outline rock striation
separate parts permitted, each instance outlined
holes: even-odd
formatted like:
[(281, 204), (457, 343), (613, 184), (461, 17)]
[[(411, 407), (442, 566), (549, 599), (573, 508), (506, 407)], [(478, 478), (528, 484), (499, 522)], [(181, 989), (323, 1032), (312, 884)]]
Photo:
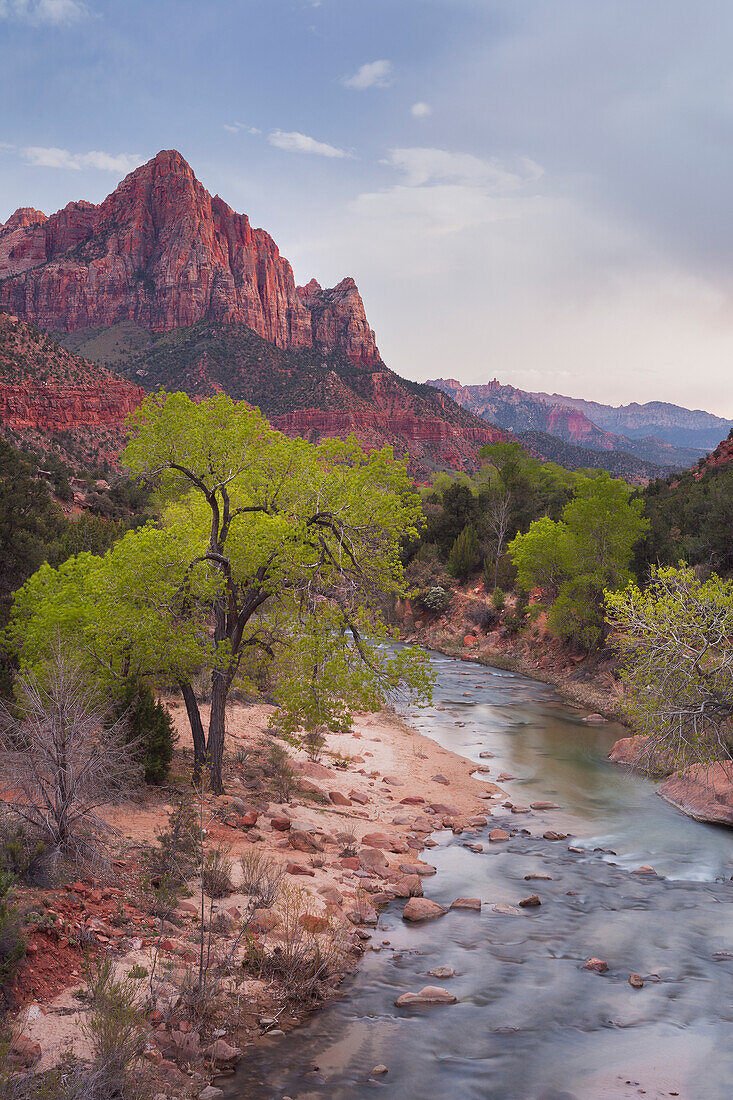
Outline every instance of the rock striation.
[(74, 439), (90, 457), (113, 457), (123, 444), (125, 417), (138, 406), (144, 395), (141, 388), (101, 367), (79, 358), (58, 345), (45, 334), (10, 314), (0, 312), (0, 426), (21, 439), (27, 439), (42, 446), (53, 436), (63, 433), (65, 439)]

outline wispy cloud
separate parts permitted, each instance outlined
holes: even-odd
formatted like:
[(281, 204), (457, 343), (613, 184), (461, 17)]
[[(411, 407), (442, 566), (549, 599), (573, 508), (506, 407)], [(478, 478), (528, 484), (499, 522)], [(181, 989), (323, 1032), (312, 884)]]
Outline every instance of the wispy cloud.
[(416, 187), (431, 184), (452, 183), (479, 187), (496, 192), (513, 190), (540, 178), (543, 173), (542, 168), (528, 158), (521, 158), (511, 167), (495, 158), (484, 159), (468, 153), (458, 153), (431, 147), (393, 148), (383, 162), (401, 173), (407, 186)]
[(412, 105), (411, 110), (412, 115), (417, 118), (424, 118), (429, 117), (432, 113), (432, 107), (428, 103), (420, 101)]
[(240, 122), (224, 123), (223, 125), (223, 129), (230, 133), (238, 133), (242, 132), (252, 135), (258, 135), (262, 133), (260, 129), (251, 125)]
[(32, 25), (39, 26), (45, 25), (58, 26), (69, 25), (79, 21), (89, 15), (89, 10), (86, 5), (78, 0), (0, 0), (0, 19), (12, 19)]
[(330, 158), (350, 158), (354, 155), (347, 151), (324, 142), (319, 141), (309, 136), (296, 131), (290, 132), (285, 132), (281, 130), (274, 130), (269, 134), (267, 139), (270, 144), (285, 151), (297, 153), (313, 154)]
[(129, 172), (140, 164), (142, 159), (139, 154), (120, 153), (116, 155), (101, 151), (90, 151), (86, 153), (72, 153), (64, 148), (31, 146), (23, 148), (22, 153), (26, 161), (33, 166), (57, 169), (80, 170), (87, 168), (124, 173)]
[(383, 59), (363, 64), (352, 76), (342, 78), (342, 83), (345, 87), (356, 90), (363, 90), (373, 87), (386, 87), (391, 84), (392, 70), (392, 65), (389, 60)]

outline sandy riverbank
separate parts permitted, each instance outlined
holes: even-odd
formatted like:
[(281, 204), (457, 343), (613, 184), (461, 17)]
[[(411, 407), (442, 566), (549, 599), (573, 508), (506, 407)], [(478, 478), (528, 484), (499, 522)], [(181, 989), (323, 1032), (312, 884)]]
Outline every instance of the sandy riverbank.
[[(180, 904), (166, 925), (162, 943), (140, 888), (142, 852), (167, 825), (177, 792), (188, 788), (192, 750), (185, 710), (178, 699), (167, 700), (180, 737), (168, 788), (146, 788), (135, 803), (113, 808), (106, 816), (118, 832), (110, 873), (46, 891), (28, 891), (22, 902), (46, 913), (53, 927), (29, 928), (29, 953), (16, 982), (16, 995), (22, 1006), (15, 1025), (40, 1054), (36, 1069), (48, 1069), (70, 1048), (83, 1056), (86, 1046), (82, 1028), (88, 1011), (77, 995), (83, 984), (83, 943), (112, 952), (120, 975), (135, 965), (150, 970), (158, 947), (159, 1006), (152, 1015), (147, 1058), (170, 1097), (196, 1095), (210, 1077), (236, 1059), (232, 1052), (299, 1021), (306, 1010), (288, 1002), (276, 982), (261, 980), (246, 969), (246, 951), (273, 952), (287, 938), (290, 917), (281, 911), (282, 901), (253, 913), (250, 895), (243, 889), (239, 858), (254, 850), (282, 872), (282, 892), (313, 939), (339, 945), (339, 967), (322, 993), (324, 1001), (337, 994), (339, 978), (355, 967), (367, 946), (380, 907), (394, 898), (422, 894), (421, 879), (435, 872), (425, 855), (433, 829), (446, 827), (468, 832), (480, 828), (503, 792), (492, 783), (471, 778), (476, 766), (421, 735), (391, 711), (357, 717), (349, 734), (329, 735), (318, 763), (279, 740), (288, 751), (298, 784), (288, 802), (274, 797), (270, 782), (253, 765), (270, 741), (270, 707), (235, 705), (229, 709), (225, 773), (226, 795), (206, 798), (207, 844), (223, 848), (232, 862), (232, 891), (213, 902), (214, 952), (219, 959), (232, 952), (237, 974), (223, 981), (221, 1003), (210, 1024), (190, 1020), (174, 1007), (176, 990), (195, 960), (199, 923), (196, 900), (197, 882), (191, 882), (192, 898)], [(227, 1046), (220, 1059), (212, 1048), (217, 1041)], [(252, 930), (238, 939), (244, 919)]]

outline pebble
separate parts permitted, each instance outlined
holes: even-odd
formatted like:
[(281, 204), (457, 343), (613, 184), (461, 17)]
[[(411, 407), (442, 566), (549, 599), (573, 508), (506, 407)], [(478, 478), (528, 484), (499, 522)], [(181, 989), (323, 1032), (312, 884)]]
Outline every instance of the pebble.
[(598, 958), (592, 957), (583, 965), (583, 969), (591, 970), (600, 974), (608, 971), (608, 964), (604, 961)]
[(380, 1064), (374, 1067), (373, 1067), (370, 1073), (370, 1076), (380, 1076), (388, 1073), (388, 1067), (382, 1064)]
[(519, 902), (519, 906), (523, 908), (536, 907), (540, 906), (542, 904), (538, 894), (533, 894)]
[(638, 973), (632, 973), (629, 977), (628, 981), (630, 986), (636, 989), (640, 989), (643, 988), (644, 984), (643, 978)]
[(441, 980), (445, 980), (455, 976), (456, 972), (451, 966), (439, 966), (429, 970), (427, 975)]
[(525, 881), (535, 880), (552, 881), (552, 876), (545, 872), (533, 872), (535, 873), (530, 873), (524, 876)]

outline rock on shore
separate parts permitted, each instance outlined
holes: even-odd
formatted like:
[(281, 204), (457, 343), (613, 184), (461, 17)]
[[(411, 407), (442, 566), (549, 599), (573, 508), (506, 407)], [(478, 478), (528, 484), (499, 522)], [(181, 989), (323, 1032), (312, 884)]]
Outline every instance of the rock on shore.
[(717, 762), (708, 766), (700, 764), (694, 765), (682, 772), (677, 772), (670, 776), (659, 789), (658, 794), (668, 802), (696, 820), (703, 822), (733, 826), (733, 761)]

